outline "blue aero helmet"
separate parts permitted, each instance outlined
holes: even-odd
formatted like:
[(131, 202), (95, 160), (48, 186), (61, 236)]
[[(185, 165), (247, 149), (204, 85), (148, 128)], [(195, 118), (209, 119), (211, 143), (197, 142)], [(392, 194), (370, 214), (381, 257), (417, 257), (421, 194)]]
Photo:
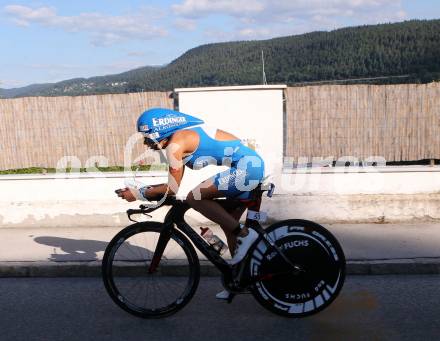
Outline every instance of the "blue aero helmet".
[(137, 130), (143, 134), (145, 138), (158, 142), (170, 136), (179, 130), (189, 127), (199, 125), (204, 123), (204, 121), (189, 115), (169, 109), (161, 108), (152, 108), (142, 113), (137, 121)]

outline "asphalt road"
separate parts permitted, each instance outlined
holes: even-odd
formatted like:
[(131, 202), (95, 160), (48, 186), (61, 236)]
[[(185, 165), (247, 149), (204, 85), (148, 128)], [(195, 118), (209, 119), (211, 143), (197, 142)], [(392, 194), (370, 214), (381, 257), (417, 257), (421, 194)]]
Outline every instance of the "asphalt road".
[(0, 340), (141, 340), (221, 340), (225, 341), (240, 340), (420, 340), (434, 340), (440, 337), (440, 275), (426, 276), (352, 276), (347, 278), (346, 284), (340, 296), (329, 308), (315, 316), (296, 320), (279, 317), (265, 310), (249, 295), (238, 296), (232, 304), (216, 301), (214, 295), (220, 288), (219, 278), (207, 277), (202, 278), (197, 294), (189, 305), (175, 315), (162, 320), (144, 320), (129, 315), (116, 306), (107, 295), (99, 278), (0, 278)]

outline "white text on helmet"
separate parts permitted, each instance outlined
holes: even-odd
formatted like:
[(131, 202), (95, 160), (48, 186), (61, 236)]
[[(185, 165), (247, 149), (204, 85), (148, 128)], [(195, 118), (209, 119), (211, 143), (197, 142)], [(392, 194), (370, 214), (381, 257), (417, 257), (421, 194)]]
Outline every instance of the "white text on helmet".
[(167, 117), (163, 118), (157, 118), (159, 119), (154, 118), (152, 119), (153, 125), (154, 126), (161, 126), (174, 123), (186, 123), (186, 121), (185, 117)]

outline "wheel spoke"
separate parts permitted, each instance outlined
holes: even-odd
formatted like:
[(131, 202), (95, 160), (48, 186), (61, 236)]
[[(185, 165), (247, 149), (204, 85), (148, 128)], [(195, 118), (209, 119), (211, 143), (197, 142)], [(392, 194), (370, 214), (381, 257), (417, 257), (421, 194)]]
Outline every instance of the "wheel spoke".
[[(110, 242), (103, 259), (103, 277), (107, 290), (114, 301), (125, 310), (138, 316), (145, 317), (167, 315), (176, 311), (185, 305), (193, 295), (198, 284), (199, 276), (199, 263), (192, 245), (185, 239), (173, 233), (165, 249), (157, 271), (153, 274), (148, 274), (148, 267), (159, 238), (161, 226), (147, 227), (139, 229), (139, 227), (134, 231), (129, 228), (123, 230)], [(176, 238), (180, 238), (180, 242), (176, 242)]]

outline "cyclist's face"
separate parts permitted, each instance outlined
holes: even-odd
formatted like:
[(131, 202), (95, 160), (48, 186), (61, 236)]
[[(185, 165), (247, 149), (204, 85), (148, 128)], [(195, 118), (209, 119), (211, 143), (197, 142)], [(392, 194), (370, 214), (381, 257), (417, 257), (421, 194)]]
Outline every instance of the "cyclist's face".
[(145, 145), (149, 148), (155, 150), (159, 150), (164, 148), (167, 142), (167, 139), (165, 139), (159, 142), (157, 142), (153, 140), (146, 137), (144, 137), (144, 145)]

